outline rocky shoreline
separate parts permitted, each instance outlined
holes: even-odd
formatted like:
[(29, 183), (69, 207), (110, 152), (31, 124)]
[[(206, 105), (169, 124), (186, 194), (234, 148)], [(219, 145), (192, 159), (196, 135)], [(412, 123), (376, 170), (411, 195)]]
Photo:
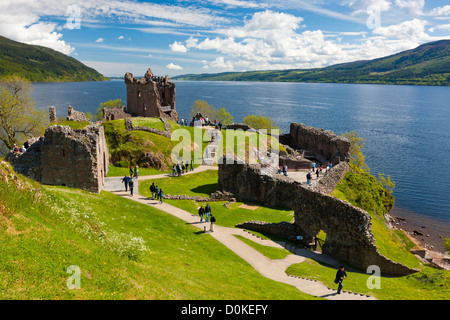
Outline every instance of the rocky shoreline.
[(428, 257), (428, 263), (431, 258), (442, 267), (450, 270), (450, 253), (445, 251), (444, 242), (444, 238), (450, 238), (450, 222), (442, 221), (423, 216), (407, 210), (397, 208), (392, 211), (389, 214), (392, 219), (391, 224), (393, 228), (405, 231), (416, 244), (418, 248), (422, 248), (426, 252), (421, 255)]

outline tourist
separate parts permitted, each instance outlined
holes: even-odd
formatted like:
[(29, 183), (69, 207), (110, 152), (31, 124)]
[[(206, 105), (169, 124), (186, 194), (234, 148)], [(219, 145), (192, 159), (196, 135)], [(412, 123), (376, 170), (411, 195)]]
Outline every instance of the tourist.
[(190, 165), (190, 171), (194, 171), (193, 161), (191, 158)]
[(139, 168), (136, 164), (134, 172), (134, 176), (137, 180), (138, 178), (138, 173), (139, 171), (138, 170)]
[(181, 163), (181, 172), (184, 173), (185, 173), (185, 166), (183, 160)]
[(211, 215), (210, 226), (210, 230), (211, 232), (215, 231), (213, 230), (213, 226), (216, 221), (215, 217), (212, 215), (212, 212)]
[(163, 201), (162, 200), (164, 196), (162, 189), (159, 190), (159, 195), (160, 203), (162, 204)]
[(311, 177), (312, 179), (311, 174), (309, 171), (306, 176), (307, 178), (307, 185), (311, 185)]
[(287, 176), (287, 172), (288, 168), (286, 164), (284, 167), (283, 165), (283, 173), (286, 177)]
[(173, 166), (172, 176), (175, 176), (176, 170), (176, 166), (174, 163)]
[(133, 180), (130, 176), (129, 185), (129, 187), (131, 196), (133, 196), (133, 192), (134, 184)]
[(323, 170), (323, 165), (321, 164), (319, 168), (319, 171), (321, 175)]
[(155, 196), (156, 188), (154, 183), (154, 181), (150, 187), (150, 189), (152, 196), (152, 200), (154, 200), (154, 194)]
[(129, 172), (130, 173), (130, 177), (134, 176), (133, 175), (133, 167), (131, 164)]
[(159, 188), (157, 185), (155, 188), (155, 192), (156, 200), (158, 200), (159, 194)]
[(176, 168), (178, 176), (181, 176), (181, 168), (179, 164), (177, 162)]
[(317, 181), (319, 178), (319, 169), (316, 169), (316, 171)]
[(200, 217), (200, 223), (204, 222), (203, 221), (203, 216), (205, 212), (204, 208), (202, 207), (204, 206), (200, 206), (199, 210), (198, 208), (198, 213)]
[(211, 208), (209, 204), (207, 204), (205, 208), (206, 218), (205, 222), (209, 222), (209, 220), (211, 212)]
[(336, 274), (335, 280), (335, 284), (339, 284), (338, 287), (337, 292), (339, 295), (343, 287), (343, 280), (347, 278), (347, 275), (344, 269), (344, 266), (340, 266), (340, 267)]
[(313, 172), (315, 172), (316, 163), (314, 161), (312, 165)]
[(126, 174), (122, 180), (122, 181), (125, 185), (125, 191), (128, 191), (128, 187), (130, 179)]

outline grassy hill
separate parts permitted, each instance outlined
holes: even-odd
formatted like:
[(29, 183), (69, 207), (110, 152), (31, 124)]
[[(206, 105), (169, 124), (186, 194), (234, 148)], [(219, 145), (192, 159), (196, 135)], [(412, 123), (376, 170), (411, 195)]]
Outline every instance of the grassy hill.
[(4, 37), (0, 36), (0, 77), (15, 74), (34, 82), (60, 82), (83, 81), (103, 81), (108, 79), (93, 69), (85, 65), (73, 58), (49, 48), (35, 45), (30, 45), (14, 41)]
[(366, 61), (359, 61), (335, 65), (323, 68), (309, 69), (271, 70), (265, 71), (231, 72), (215, 74), (183, 75), (172, 78), (178, 80), (243, 81), (299, 82), (332, 83), (364, 83), (387, 84), (427, 85), (450, 86), (450, 40), (442, 40), (421, 45), (414, 49), (401, 52), (387, 57)]

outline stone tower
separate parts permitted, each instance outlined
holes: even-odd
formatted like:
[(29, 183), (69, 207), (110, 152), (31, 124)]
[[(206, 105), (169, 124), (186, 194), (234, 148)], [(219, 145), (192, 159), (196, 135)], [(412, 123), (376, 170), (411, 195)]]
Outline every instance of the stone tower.
[(150, 68), (146, 71), (145, 78), (135, 79), (132, 73), (126, 73), (124, 78), (127, 88), (127, 112), (136, 116), (165, 118), (178, 122), (178, 115), (175, 106), (175, 84), (169, 81), (169, 76), (163, 77), (155, 76)]

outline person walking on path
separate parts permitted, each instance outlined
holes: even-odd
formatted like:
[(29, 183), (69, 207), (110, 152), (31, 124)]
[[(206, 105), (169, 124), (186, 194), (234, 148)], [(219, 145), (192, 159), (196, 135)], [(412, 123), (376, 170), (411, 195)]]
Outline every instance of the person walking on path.
[(155, 192), (156, 200), (158, 200), (159, 196), (159, 189), (157, 185), (155, 188)]
[(161, 205), (163, 202), (163, 200), (162, 200), (164, 196), (163, 191), (161, 188), (159, 191), (159, 197)]
[(210, 226), (210, 231), (213, 232), (214, 230), (213, 231), (213, 226), (216, 221), (215, 217), (211, 214), (213, 213), (211, 213), (210, 218), (210, 223), (211, 221)]
[(211, 212), (211, 208), (209, 204), (210, 203), (208, 203), (205, 208), (206, 218), (205, 222), (209, 222), (209, 220)]
[(125, 191), (128, 191), (128, 187), (130, 179), (126, 174), (122, 180), (122, 181), (125, 185)]
[(133, 192), (134, 184), (132, 177), (129, 182), (129, 187), (131, 196), (133, 196)]
[(154, 181), (150, 187), (150, 189), (152, 196), (152, 200), (156, 199), (155, 198), (154, 195), (155, 197), (156, 188), (154, 183)]
[(203, 221), (203, 216), (205, 212), (205, 208), (204, 210), (203, 206), (200, 206), (199, 210), (198, 208), (198, 212), (200, 217), (200, 223), (204, 222)]
[(193, 161), (191, 158), (190, 167), (190, 171), (194, 171)]
[(308, 186), (311, 185), (311, 177), (312, 179), (311, 174), (309, 171), (306, 176), (307, 180), (307, 184)]
[(129, 172), (130, 173), (130, 177), (134, 176), (133, 175), (133, 167), (131, 164)]
[(335, 283), (335, 284), (339, 284), (338, 285), (337, 293), (340, 294), (343, 287), (343, 280), (347, 278), (347, 275), (344, 269), (344, 266), (340, 266), (336, 274)]
[(139, 168), (136, 164), (134, 172), (134, 176), (137, 180), (138, 178)]

